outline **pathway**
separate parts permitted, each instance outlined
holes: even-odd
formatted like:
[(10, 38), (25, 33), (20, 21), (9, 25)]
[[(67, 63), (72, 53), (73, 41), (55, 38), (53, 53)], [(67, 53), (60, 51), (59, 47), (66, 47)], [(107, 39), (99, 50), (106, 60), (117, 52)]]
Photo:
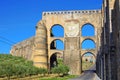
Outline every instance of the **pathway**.
[(69, 80), (101, 80), (97, 75), (95, 72), (95, 66), (94, 66), (92, 67), (88, 70), (84, 71), (84, 73), (79, 77), (72, 79)]

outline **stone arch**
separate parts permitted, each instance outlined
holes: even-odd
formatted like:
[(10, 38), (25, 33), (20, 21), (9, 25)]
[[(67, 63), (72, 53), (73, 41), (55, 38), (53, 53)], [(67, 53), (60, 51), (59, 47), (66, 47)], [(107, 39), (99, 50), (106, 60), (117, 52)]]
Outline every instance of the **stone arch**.
[(59, 52), (57, 52), (53, 53), (50, 57), (50, 69), (55, 67), (58, 66), (58, 58), (63, 58), (63, 54)]
[(85, 50), (81, 50), (81, 56), (85, 55), (83, 54), (89, 52), (94, 54), (95, 58), (97, 56), (96, 51), (96, 49), (89, 49)]
[(87, 53), (89, 53), (93, 55), (95, 57), (97, 56), (92, 52), (88, 51), (90, 52), (86, 52), (80, 56), (82, 57)]
[(87, 36), (95, 36), (95, 28), (93, 24), (89, 23), (84, 23), (86, 24), (82, 25), (81, 30), (81, 36), (84, 36), (82, 37)]
[(64, 27), (60, 24), (54, 24), (50, 29), (50, 36), (53, 37), (64, 37)]
[(95, 49), (96, 48), (96, 44), (95, 41), (89, 38), (87, 38), (83, 40), (81, 44), (81, 49)]
[(56, 39), (52, 41), (51, 40), (50, 49), (63, 50), (64, 50), (64, 42), (63, 41), (59, 39)]
[(95, 64), (96, 58), (95, 54), (91, 52), (87, 52), (85, 53), (81, 56), (81, 60), (82, 64), (81, 62), (82, 67), (82, 71), (88, 70), (90, 68)]

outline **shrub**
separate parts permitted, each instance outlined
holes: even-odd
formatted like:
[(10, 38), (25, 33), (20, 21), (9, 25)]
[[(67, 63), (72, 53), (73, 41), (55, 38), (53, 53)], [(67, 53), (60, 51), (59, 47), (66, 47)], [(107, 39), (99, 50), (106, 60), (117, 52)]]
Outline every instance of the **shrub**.
[(31, 61), (25, 60), (24, 58), (20, 57), (18, 57), (6, 54), (0, 54), (0, 77), (1, 77), (5, 76), (3, 77), (7, 76), (8, 78), (8, 80), (9, 80), (11, 76), (22, 77), (28, 76), (35, 75), (39, 74), (41, 71), (41, 74), (43, 74), (47, 73), (47, 70), (45, 69), (41, 69), (40, 67), (40, 69), (34, 66), (33, 67), (33, 62)]
[(43, 74), (45, 77), (45, 75), (47, 72), (48, 71), (44, 68), (39, 68), (39, 74)]
[(1, 66), (3, 70), (4, 75), (7, 76), (8, 80), (10, 80), (10, 75), (11, 77), (14, 73), (13, 70), (14, 72), (13, 64), (9, 63), (3, 63)]
[(57, 67), (52, 68), (52, 73), (57, 73), (58, 75), (62, 74), (65, 75), (63, 74), (68, 74), (69, 70), (69, 68), (65, 65), (60, 65)]

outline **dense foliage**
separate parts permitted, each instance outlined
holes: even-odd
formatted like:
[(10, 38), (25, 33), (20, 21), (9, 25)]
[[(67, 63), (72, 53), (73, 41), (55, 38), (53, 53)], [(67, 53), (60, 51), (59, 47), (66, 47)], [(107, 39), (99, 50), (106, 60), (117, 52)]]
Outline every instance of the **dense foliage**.
[(42, 68), (38, 68), (33, 66), (33, 62), (31, 61), (29, 61), (21, 57), (18, 57), (7, 54), (0, 54), (0, 77), (6, 77), (7, 76), (9, 80), (11, 75), (12, 76), (23, 77), (28, 76), (40, 74), (44, 74), (47, 73), (47, 70)]
[[(0, 54), (0, 78), (2, 78), (7, 77), (8, 79), (9, 80), (10, 80), (11, 76), (13, 79), (13, 77), (20, 78), (29, 76), (29, 77), (34, 75), (43, 74), (44, 77), (47, 72), (47, 70), (43, 68), (38, 68), (34, 66), (33, 67), (33, 62), (31, 61), (29, 61), (21, 57), (13, 56), (9, 54)], [(59, 74), (60, 76), (60, 74), (65, 75), (63, 74), (68, 74), (69, 70), (69, 68), (65, 65), (63, 63), (62, 59), (58, 59), (58, 66), (51, 69), (51, 71), (54, 75), (55, 72), (55, 74)]]
[(67, 66), (63, 65), (59, 65), (59, 66), (52, 69), (53, 74), (54, 73), (61, 74), (68, 74), (69, 70), (69, 68)]
[(61, 75), (68, 74), (69, 70), (69, 67), (63, 64), (63, 61), (60, 59), (58, 59), (58, 66), (53, 68), (52, 69), (52, 73), (57, 73), (58, 75), (63, 74)]

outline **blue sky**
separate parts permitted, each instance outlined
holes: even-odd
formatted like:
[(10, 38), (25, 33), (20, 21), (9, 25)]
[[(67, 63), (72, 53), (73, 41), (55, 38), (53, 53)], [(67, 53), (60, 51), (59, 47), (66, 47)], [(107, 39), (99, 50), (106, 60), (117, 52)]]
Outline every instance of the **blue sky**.
[(43, 11), (51, 11), (68, 10), (87, 10), (96, 9), (100, 9), (102, 4), (102, 0), (1, 0), (0, 3), (0, 53), (9, 53), (9, 51), (11, 47), (14, 43), (16, 43), (33, 36), (35, 35), (35, 27), (38, 21), (41, 20), (41, 15)]

